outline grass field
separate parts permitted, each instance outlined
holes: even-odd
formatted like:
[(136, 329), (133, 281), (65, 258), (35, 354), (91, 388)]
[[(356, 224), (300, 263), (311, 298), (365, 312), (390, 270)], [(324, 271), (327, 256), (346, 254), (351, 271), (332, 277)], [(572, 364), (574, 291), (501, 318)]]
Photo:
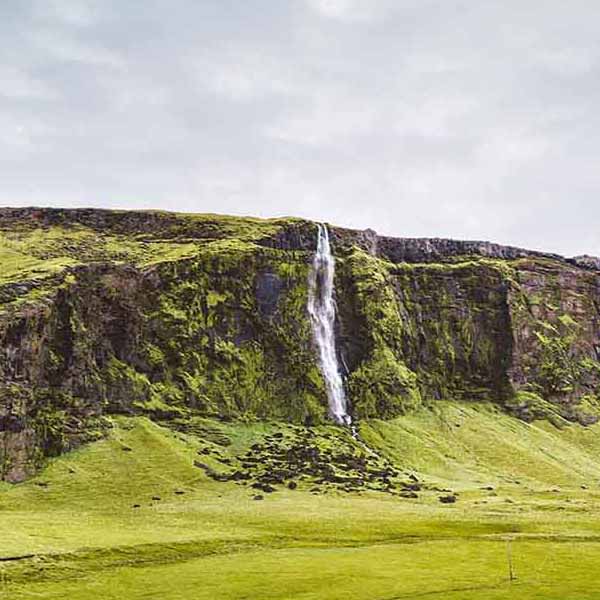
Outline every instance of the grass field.
[[(253, 599), (348, 599), (389, 600), (406, 598), (481, 599), (600, 599), (600, 582), (596, 575), (600, 562), (600, 428), (572, 426), (559, 430), (545, 423), (529, 425), (502, 414), (490, 406), (441, 403), (435, 408), (393, 421), (362, 423), (360, 437), (408, 475), (425, 483), (417, 498), (403, 498), (383, 492), (346, 493), (333, 487), (314, 494), (311, 480), (302, 481), (294, 491), (282, 486), (259, 502), (247, 486), (215, 481), (194, 464), (201, 440), (192, 433), (180, 433), (141, 418), (118, 418), (108, 438), (54, 460), (35, 479), (19, 485), (0, 484), (0, 597), (10, 599)], [(230, 442), (222, 451), (233, 456), (270, 433), (289, 430), (288, 426), (271, 423), (250, 425), (213, 424)], [(441, 490), (450, 490), (459, 497), (455, 504), (440, 503)], [(316, 435), (335, 436), (337, 429), (322, 427)], [(515, 579), (509, 579), (509, 554)]]

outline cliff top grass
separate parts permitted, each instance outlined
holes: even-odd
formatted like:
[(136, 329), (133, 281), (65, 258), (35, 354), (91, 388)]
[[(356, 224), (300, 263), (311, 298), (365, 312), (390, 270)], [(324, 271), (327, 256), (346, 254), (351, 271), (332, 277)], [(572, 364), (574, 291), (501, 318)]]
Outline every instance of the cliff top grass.
[[(141, 266), (190, 256), (210, 242), (217, 240), (234, 240), (244, 243), (259, 242), (275, 238), (289, 228), (300, 227), (308, 222), (304, 219), (289, 217), (265, 219), (249, 217), (209, 214), (192, 214), (161, 211), (140, 211), (81, 209), (28, 208), (0, 208), (0, 285), (29, 281), (40, 281), (73, 266), (93, 262), (109, 262)], [(561, 264), (558, 257), (534, 256), (512, 260), (481, 255), (452, 255), (442, 262), (425, 262), (394, 263), (381, 259), (389, 269), (412, 269), (451, 270), (483, 265), (508, 271), (507, 265), (525, 267), (529, 264), (551, 266)], [(351, 238), (360, 232), (338, 229)]]
[(42, 209), (0, 209), (0, 293), (3, 286), (14, 286), (0, 297), (0, 303), (19, 305), (42, 298), (61, 282), (66, 269), (92, 263), (109, 263), (143, 268), (159, 263), (187, 258), (205, 250), (229, 252), (235, 247), (246, 248), (254, 242), (274, 237), (286, 226), (302, 223), (300, 219), (289, 218), (265, 219), (204, 214), (186, 214), (155, 211), (125, 211)]
[(210, 239), (228, 237), (234, 237), (244, 240), (254, 240), (274, 235), (285, 225), (303, 223), (302, 218), (286, 217), (264, 219), (255, 217), (194, 213), (182, 213), (150, 210), (144, 211), (89, 209), (30, 208), (14, 209), (0, 208), (0, 231), (21, 231), (46, 230), (54, 226), (62, 228), (82, 228), (105, 234), (127, 235), (135, 238), (159, 241), (163, 239), (175, 240), (188, 238), (195, 239)]

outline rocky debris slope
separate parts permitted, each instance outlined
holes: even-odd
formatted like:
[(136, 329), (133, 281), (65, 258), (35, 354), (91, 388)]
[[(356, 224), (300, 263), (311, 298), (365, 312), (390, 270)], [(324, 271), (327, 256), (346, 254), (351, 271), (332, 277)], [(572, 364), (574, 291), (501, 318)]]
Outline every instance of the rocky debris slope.
[(203, 441), (197, 453), (199, 458), (193, 463), (215, 481), (231, 482), (248, 487), (252, 494), (273, 493), (285, 487), (292, 490), (299, 488), (308, 489), (315, 495), (335, 491), (345, 493), (371, 491), (383, 492), (407, 498), (417, 498), (420, 491), (430, 489), (412, 473), (400, 471), (387, 459), (342, 428), (310, 428), (290, 425), (279, 431), (258, 436), (257, 440), (248, 447), (234, 454), (228, 448), (230, 442), (222, 432), (203, 426), (195, 429), (184, 421), (166, 422), (167, 426), (189, 433), (193, 433)]
[[(106, 413), (146, 414), (156, 419), (185, 419), (197, 414), (227, 420), (274, 419), (308, 425), (327, 422), (327, 402), (306, 310), (308, 274), (316, 240), (316, 224), (301, 219), (259, 219), (149, 212), (43, 209), (0, 209), (0, 478), (17, 481), (34, 471), (43, 459), (104, 435)], [(336, 261), (337, 341), (353, 418), (390, 418), (443, 398), (492, 401), (523, 419), (547, 418), (559, 426), (573, 421), (585, 424), (595, 421), (600, 411), (597, 391), (600, 378), (600, 274), (597, 259), (586, 257), (572, 259), (486, 243), (380, 237), (373, 231), (355, 231), (332, 227), (331, 236)]]

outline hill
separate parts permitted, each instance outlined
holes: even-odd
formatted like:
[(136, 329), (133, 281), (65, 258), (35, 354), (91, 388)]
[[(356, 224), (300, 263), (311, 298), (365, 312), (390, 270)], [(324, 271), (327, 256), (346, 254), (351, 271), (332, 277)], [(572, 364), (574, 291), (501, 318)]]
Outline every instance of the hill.
[[(600, 598), (594, 571), (599, 559), (600, 438), (599, 434), (600, 272), (593, 257), (569, 258), (482, 242), (385, 237), (292, 218), (266, 220), (211, 215), (33, 208), (0, 210), (0, 529), (0, 596), (15, 599), (264, 599), (537, 598)], [(331, 411), (332, 372), (341, 378), (343, 416)]]
[[(50, 209), (0, 209), (0, 478), (18, 482), (35, 472), (45, 459), (106, 435), (109, 414), (144, 415), (156, 420), (186, 419), (194, 415), (225, 420), (275, 420), (306, 425), (328, 423), (327, 397), (307, 310), (309, 274), (316, 247), (317, 224), (293, 218), (266, 220), (210, 215), (182, 215), (173, 213)], [(598, 419), (597, 387), (600, 375), (599, 274), (591, 259), (573, 259), (481, 242), (379, 237), (373, 232), (329, 227), (336, 269), (334, 285), (337, 304), (335, 339), (353, 419), (392, 418), (443, 400), (491, 402), (524, 420), (549, 419), (559, 427), (569, 422), (592, 423)]]
[[(0, 484), (0, 591), (12, 600), (31, 598), (135, 600), (145, 598), (184, 599), (383, 598), (499, 599), (504, 598), (595, 598), (600, 592), (594, 569), (600, 559), (598, 506), (600, 466), (598, 426), (572, 425), (561, 430), (543, 422), (528, 425), (488, 404), (440, 403), (434, 408), (421, 408), (409, 416), (361, 424), (361, 437), (368, 442), (369, 469), (391, 463), (398, 474), (391, 492), (386, 484), (355, 491), (308, 474), (290, 478), (269, 493), (253, 488), (250, 481), (216, 480), (197, 464), (199, 459), (221, 473), (230, 472), (256, 446), (271, 447), (265, 454), (274, 462), (281, 447), (292, 448), (308, 435), (323, 457), (333, 459), (340, 448), (357, 455), (367, 454), (365, 447), (337, 426), (304, 427), (271, 422), (249, 424), (197, 421), (195, 432), (184, 433), (141, 417), (113, 417), (107, 437), (53, 460), (40, 474), (20, 485)], [(514, 578), (510, 581), (507, 548), (510, 552)], [(457, 499), (454, 503), (439, 502), (450, 494)]]

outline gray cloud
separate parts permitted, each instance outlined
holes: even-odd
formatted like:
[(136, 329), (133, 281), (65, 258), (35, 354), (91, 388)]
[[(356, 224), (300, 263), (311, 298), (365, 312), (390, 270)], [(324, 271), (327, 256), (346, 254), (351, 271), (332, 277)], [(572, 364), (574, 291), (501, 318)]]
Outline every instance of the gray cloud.
[(600, 5), (592, 0), (557, 1), (307, 0), (177, 0), (4, 0), (0, 7), (0, 204), (151, 208), (264, 215), (293, 214), (401, 236), (444, 236), (485, 239), (572, 254), (600, 252), (599, 220), (600, 66)]

